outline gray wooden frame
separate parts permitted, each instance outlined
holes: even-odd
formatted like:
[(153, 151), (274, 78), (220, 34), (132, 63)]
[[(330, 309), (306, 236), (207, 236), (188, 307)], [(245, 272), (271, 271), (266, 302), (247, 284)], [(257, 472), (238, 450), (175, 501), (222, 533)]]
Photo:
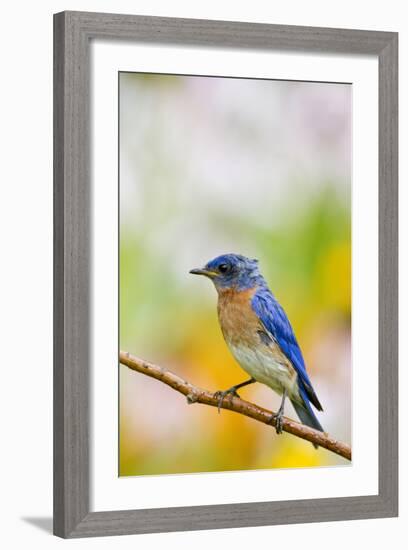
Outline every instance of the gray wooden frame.
[[(54, 398), (54, 533), (62, 537), (77, 537), (254, 526), (397, 516), (398, 507), (397, 330), (397, 252), (397, 185), (398, 33), (305, 27), (78, 12), (64, 12), (54, 15)], [(90, 512), (89, 439), (89, 381), (90, 225), (89, 139), (90, 135), (89, 96), (89, 45), (92, 38), (254, 49), (267, 49), (350, 54), (370, 54), (378, 57), (379, 63), (379, 396), (379, 495), (369, 496), (153, 509), (97, 512)]]

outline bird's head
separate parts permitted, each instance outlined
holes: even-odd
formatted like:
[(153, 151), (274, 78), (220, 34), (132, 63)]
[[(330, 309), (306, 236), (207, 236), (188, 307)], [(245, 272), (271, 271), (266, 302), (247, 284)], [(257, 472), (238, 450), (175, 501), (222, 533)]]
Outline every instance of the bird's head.
[(190, 274), (203, 275), (211, 279), (217, 289), (224, 289), (233, 288), (237, 290), (243, 290), (251, 288), (264, 282), (258, 267), (258, 260), (248, 258), (244, 256), (236, 254), (226, 254), (217, 257), (209, 261), (203, 268), (191, 269)]

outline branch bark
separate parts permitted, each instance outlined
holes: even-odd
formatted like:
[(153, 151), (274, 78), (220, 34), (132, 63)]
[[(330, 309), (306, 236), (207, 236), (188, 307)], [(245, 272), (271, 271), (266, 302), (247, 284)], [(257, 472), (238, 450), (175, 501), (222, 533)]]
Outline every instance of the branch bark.
[[(195, 386), (168, 370), (133, 356), (129, 352), (120, 351), (120, 363), (135, 371), (160, 381), (186, 396), (188, 403), (199, 403), (211, 406), (218, 407), (218, 397), (213, 393)], [(346, 459), (351, 461), (351, 447), (348, 445), (333, 438), (326, 434), (284, 417), (282, 427), (284, 431), (324, 448)], [(270, 425), (275, 425), (272, 412), (252, 403), (237, 397), (228, 395), (223, 401), (221, 407), (249, 417), (260, 422)]]

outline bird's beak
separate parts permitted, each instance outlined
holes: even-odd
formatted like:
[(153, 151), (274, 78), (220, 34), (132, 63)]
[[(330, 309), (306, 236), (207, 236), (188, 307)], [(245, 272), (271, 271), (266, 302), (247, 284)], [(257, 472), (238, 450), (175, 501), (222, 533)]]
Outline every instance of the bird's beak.
[(210, 278), (215, 278), (213, 277), (217, 276), (217, 272), (209, 270), (202, 268), (203, 269), (196, 268), (189, 271), (190, 274), (202, 275), (206, 276)]

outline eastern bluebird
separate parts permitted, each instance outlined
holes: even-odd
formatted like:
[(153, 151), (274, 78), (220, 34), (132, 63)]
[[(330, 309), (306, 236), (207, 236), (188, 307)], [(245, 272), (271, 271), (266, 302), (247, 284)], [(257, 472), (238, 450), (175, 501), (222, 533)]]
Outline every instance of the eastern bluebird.
[(219, 407), (227, 394), (238, 396), (237, 389), (255, 382), (263, 383), (282, 396), (281, 406), (274, 418), (277, 433), (281, 433), (286, 396), (290, 399), (298, 416), (302, 423), (320, 431), (324, 431), (313, 411), (311, 404), (319, 411), (323, 410), (310, 381), (301, 351), (290, 323), (284, 311), (270, 290), (258, 267), (258, 261), (234, 254), (225, 254), (210, 261), (201, 269), (193, 269), (189, 273), (207, 276), (212, 280), (218, 293), (218, 316), (224, 338), (233, 356), (244, 370), (252, 377), (248, 380), (233, 386), (226, 391), (218, 392), (220, 398)]

